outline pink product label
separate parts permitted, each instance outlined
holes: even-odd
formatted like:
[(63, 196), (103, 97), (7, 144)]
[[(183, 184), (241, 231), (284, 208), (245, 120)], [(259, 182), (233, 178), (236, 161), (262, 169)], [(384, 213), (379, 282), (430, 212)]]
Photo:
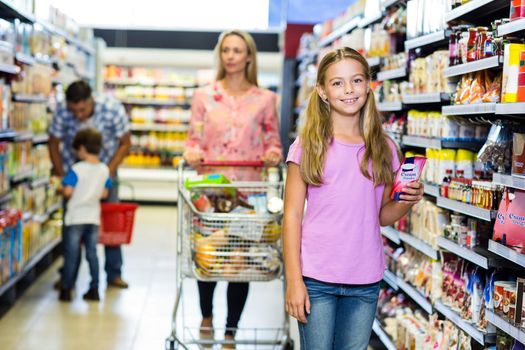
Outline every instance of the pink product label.
[(406, 158), (397, 173), (392, 187), (392, 191), (390, 197), (396, 200), (400, 200), (400, 196), (403, 194), (403, 190), (407, 184), (411, 182), (418, 181), (422, 172), (424, 166), (426, 162), (426, 158), (417, 156), (415, 157), (410, 157)]

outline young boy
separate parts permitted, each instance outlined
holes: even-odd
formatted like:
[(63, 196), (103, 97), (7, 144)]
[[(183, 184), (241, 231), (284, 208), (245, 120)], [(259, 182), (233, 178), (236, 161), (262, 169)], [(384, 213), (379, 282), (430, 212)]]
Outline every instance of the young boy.
[(80, 255), (80, 242), (84, 243), (91, 276), (90, 289), (82, 296), (86, 300), (100, 300), (98, 289), (99, 275), (99, 268), (96, 247), (98, 240), (98, 230), (100, 223), (100, 200), (106, 198), (111, 184), (108, 166), (99, 161), (98, 155), (102, 147), (102, 136), (97, 130), (89, 128), (81, 130), (76, 134), (72, 145), (80, 161), (74, 164), (63, 180), (63, 195), (68, 201), (64, 221), (65, 229), (63, 237), (64, 253), (64, 263), (61, 289), (59, 299), (63, 301), (71, 301), (71, 292), (75, 283), (75, 272), (77, 261)]

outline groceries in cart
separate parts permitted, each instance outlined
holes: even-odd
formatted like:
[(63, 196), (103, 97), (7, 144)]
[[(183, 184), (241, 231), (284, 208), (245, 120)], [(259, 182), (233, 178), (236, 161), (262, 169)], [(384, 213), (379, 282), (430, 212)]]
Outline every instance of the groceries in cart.
[(213, 278), (234, 278), (248, 275), (275, 276), (281, 271), (281, 259), (277, 244), (281, 236), (280, 215), (271, 213), (268, 209), (269, 199), (279, 196), (279, 191), (267, 185), (242, 187), (231, 183), (229, 179), (220, 174), (210, 174), (186, 179), (185, 187), (189, 192), (189, 197), (196, 210), (202, 214), (193, 216), (191, 223), (191, 234), (190, 243), (196, 275), (202, 279)]

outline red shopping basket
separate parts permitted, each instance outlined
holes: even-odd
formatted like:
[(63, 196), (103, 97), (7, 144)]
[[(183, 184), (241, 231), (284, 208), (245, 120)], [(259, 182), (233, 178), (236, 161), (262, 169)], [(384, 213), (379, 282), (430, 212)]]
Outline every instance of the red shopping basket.
[(128, 244), (131, 242), (135, 213), (138, 205), (130, 203), (119, 202), (117, 203), (101, 203), (101, 223), (99, 233), (99, 243), (110, 246)]

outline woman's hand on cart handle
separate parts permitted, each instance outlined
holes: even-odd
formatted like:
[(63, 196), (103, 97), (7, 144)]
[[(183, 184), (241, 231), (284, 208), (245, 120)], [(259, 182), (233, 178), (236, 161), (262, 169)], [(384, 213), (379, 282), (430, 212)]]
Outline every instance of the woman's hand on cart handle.
[(307, 320), (306, 315), (310, 313), (311, 307), (309, 297), (303, 280), (295, 282), (289, 283), (286, 288), (286, 296), (285, 305), (287, 313), (291, 316), (295, 318), (299, 321), (306, 324)]
[(187, 163), (192, 167), (195, 167), (200, 165), (204, 162), (201, 152), (188, 151), (184, 153), (184, 158)]
[(272, 167), (276, 166), (281, 162), (282, 158), (280, 153), (273, 151), (267, 151), (262, 158), (263, 161), (266, 166)]
[(255, 161), (235, 160), (205, 160), (200, 164), (204, 166), (223, 167), (263, 167), (264, 165), (265, 164), (261, 161)]

